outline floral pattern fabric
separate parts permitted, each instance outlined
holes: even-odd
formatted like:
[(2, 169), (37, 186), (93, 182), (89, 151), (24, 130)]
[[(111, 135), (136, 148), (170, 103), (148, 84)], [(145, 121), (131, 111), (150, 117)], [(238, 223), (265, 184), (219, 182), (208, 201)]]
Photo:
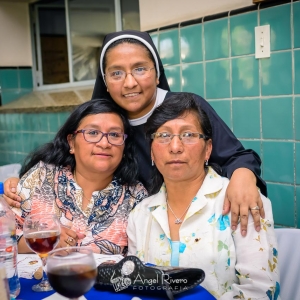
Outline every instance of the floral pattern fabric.
[[(235, 232), (230, 229), (230, 215), (222, 215), (223, 204), (229, 180), (218, 175), (213, 169), (209, 168), (208, 172), (202, 185), (192, 203), (179, 230), (180, 242), (179, 266), (202, 268), (205, 272), (206, 276), (202, 286), (218, 299), (268, 299), (280, 299), (279, 271), (277, 263), (277, 243), (274, 230), (271, 202), (261, 194), (266, 214), (265, 219), (261, 219), (261, 231), (256, 233), (251, 214), (249, 216), (247, 237), (242, 237), (239, 224)], [(171, 246), (170, 233), (167, 214), (166, 195), (166, 189), (164, 184), (159, 192), (138, 204), (130, 214), (127, 229), (129, 254), (136, 255), (142, 260), (148, 257), (148, 262), (153, 264), (167, 266), (171, 266)]]
[(25, 217), (30, 214), (43, 213), (55, 213), (59, 218), (61, 225), (65, 226), (75, 231), (87, 235), (84, 239), (78, 241), (79, 245), (92, 247), (95, 253), (110, 254), (126, 254), (127, 250), (127, 236), (126, 231), (128, 216), (133, 207), (144, 198), (147, 196), (147, 192), (141, 183), (131, 186), (121, 185), (118, 179), (114, 178), (112, 182), (103, 190), (93, 192), (91, 199), (85, 210), (82, 210), (83, 191), (75, 181), (72, 173), (68, 167), (58, 167), (40, 162), (28, 171), (21, 179), (17, 187), (17, 193), (22, 199), (21, 208), (13, 208), (16, 217), (18, 238), (22, 237), (23, 231), (22, 230)]

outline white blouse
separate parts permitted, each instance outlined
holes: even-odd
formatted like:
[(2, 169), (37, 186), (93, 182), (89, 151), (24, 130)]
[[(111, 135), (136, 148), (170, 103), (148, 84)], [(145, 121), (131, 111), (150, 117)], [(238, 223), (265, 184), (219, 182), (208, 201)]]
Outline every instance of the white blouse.
[[(202, 286), (218, 299), (280, 299), (279, 294), (280, 287), (279, 282), (279, 272), (277, 262), (277, 244), (274, 231), (271, 201), (261, 194), (266, 216), (265, 219), (261, 219), (261, 232), (255, 231), (252, 215), (249, 214), (247, 237), (242, 237), (239, 224), (235, 232), (230, 229), (230, 214), (222, 217), (222, 209), (229, 180), (219, 175), (210, 167), (202, 185), (197, 194), (194, 198), (181, 226), (179, 232), (180, 240), (179, 253), (179, 266), (200, 268), (204, 270), (206, 276)], [(163, 185), (158, 193), (140, 202), (130, 214), (127, 229), (129, 254), (138, 256), (141, 260), (158, 265), (170, 266), (171, 256), (170, 233), (167, 214), (166, 195), (165, 185)]]

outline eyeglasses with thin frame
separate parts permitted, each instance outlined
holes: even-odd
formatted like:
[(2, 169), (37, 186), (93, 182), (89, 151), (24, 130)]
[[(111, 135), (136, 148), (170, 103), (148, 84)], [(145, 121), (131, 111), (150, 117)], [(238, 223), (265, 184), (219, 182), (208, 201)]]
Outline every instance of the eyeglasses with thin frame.
[(105, 75), (107, 81), (114, 82), (119, 82), (124, 81), (127, 75), (130, 74), (137, 80), (142, 79), (148, 78), (150, 75), (151, 70), (155, 69), (154, 67), (150, 68), (151, 67), (138, 67), (133, 69), (132, 70), (132, 71), (128, 73), (122, 70), (115, 70), (106, 74)]
[(205, 141), (206, 140), (209, 138), (207, 136), (201, 133), (195, 132), (184, 132), (180, 134), (173, 134), (166, 132), (157, 132), (152, 134), (151, 133), (151, 138), (157, 142), (161, 144), (169, 144), (173, 138), (174, 136), (178, 136), (182, 143), (187, 144), (196, 144), (202, 137)]
[(85, 141), (89, 142), (90, 143), (96, 143), (100, 142), (103, 137), (105, 136), (110, 144), (115, 145), (123, 145), (128, 135), (123, 133), (117, 132), (113, 132), (105, 133), (99, 130), (93, 129), (83, 129), (72, 132), (74, 135), (78, 133), (82, 133), (84, 137)]

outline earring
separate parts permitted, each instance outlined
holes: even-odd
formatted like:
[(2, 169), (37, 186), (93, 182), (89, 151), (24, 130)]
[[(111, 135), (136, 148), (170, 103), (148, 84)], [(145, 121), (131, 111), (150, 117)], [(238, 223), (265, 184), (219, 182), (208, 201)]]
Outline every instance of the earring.
[(151, 158), (151, 165), (154, 166), (155, 164), (153, 160)]
[(208, 165), (208, 160), (205, 160), (205, 167), (209, 166)]
[(72, 155), (73, 152), (73, 149), (72, 147), (69, 151)]

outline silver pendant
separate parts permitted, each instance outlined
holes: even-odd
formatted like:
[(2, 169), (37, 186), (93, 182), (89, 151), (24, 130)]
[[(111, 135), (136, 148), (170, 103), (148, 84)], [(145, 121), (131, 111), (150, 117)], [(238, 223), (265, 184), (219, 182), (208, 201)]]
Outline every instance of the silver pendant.
[(175, 221), (175, 224), (181, 224), (183, 222), (181, 220), (177, 218)]

